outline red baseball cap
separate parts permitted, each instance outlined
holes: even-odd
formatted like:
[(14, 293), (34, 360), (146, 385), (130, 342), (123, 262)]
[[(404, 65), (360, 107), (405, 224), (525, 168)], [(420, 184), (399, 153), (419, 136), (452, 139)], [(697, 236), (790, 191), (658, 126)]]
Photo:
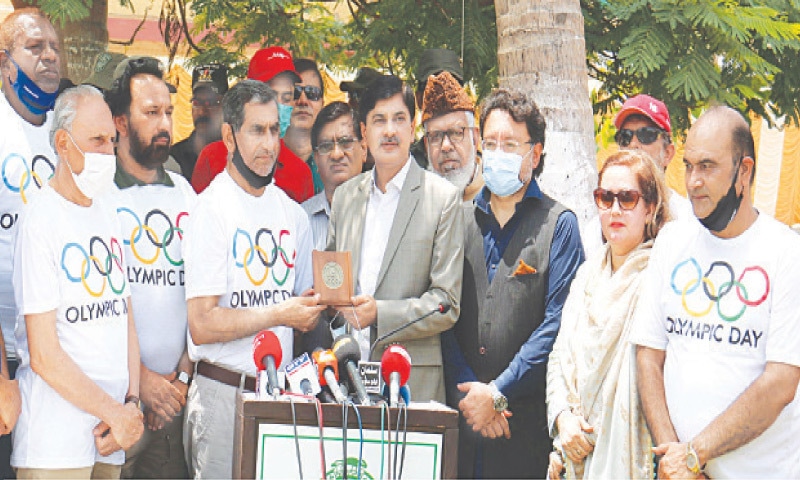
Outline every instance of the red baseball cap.
[(633, 114), (638, 114), (643, 115), (653, 121), (659, 127), (669, 133), (671, 133), (671, 125), (669, 113), (666, 106), (663, 102), (645, 94), (640, 94), (628, 99), (623, 105), (615, 118), (614, 123), (618, 130), (628, 117)]
[(281, 47), (276, 46), (258, 50), (250, 61), (247, 74), (247, 78), (263, 82), (268, 82), (280, 73), (289, 72), (293, 74), (297, 82), (301, 81), (300, 76), (296, 72), (291, 54), (285, 49)]

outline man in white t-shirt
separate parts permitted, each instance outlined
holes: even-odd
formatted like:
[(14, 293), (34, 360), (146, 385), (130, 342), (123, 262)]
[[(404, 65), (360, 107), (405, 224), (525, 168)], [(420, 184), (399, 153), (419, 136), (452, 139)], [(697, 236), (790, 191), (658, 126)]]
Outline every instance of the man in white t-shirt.
[(739, 113), (727, 107), (713, 107), (700, 117), (688, 132), (684, 157), (687, 190), (698, 222), (670, 223), (660, 232), (653, 249), (632, 342), (637, 345), (638, 382), (643, 409), (659, 455), (659, 478), (695, 478), (705, 471), (712, 478), (800, 478), (800, 451), (797, 438), (799, 401), (795, 398), (800, 378), (800, 303), (795, 292), (800, 278), (800, 238), (787, 227), (757, 210), (752, 205), (752, 184), (756, 167), (753, 138), (747, 123)]
[(187, 317), (181, 249), (183, 227), (197, 196), (183, 176), (164, 170), (171, 142), (173, 108), (168, 87), (163, 78), (163, 67), (157, 59), (150, 57), (124, 60), (113, 87), (106, 92), (106, 100), (112, 111), (118, 136), (114, 202), (123, 233), (123, 241), (134, 316), (141, 353), (140, 380), (139, 387), (147, 428), (139, 442), (128, 452), (122, 476), (133, 478), (188, 478), (183, 448), (183, 411), (193, 369), (187, 353)]
[[(650, 155), (665, 172), (675, 154), (675, 147), (671, 138), (671, 122), (669, 113), (666, 106), (663, 102), (648, 95), (642, 94), (627, 99), (613, 121), (617, 130), (614, 139), (621, 150), (630, 149), (635, 149), (643, 151)], [(669, 208), (672, 219), (681, 219), (692, 218), (692, 211), (690, 202), (674, 190), (670, 188)]]
[[(47, 112), (52, 108), (60, 78), (59, 39), (51, 23), (38, 9), (26, 8), (14, 11), (0, 23), (0, 83), (3, 87), (0, 99), (0, 324), (5, 342), (0, 352), (8, 358), (9, 377), (13, 379), (17, 364), (14, 342), (14, 326), (17, 313), (12, 282), (13, 255), (16, 232), (24, 214), (24, 208), (38, 192), (53, 173), (56, 158), (47, 138), (51, 120)], [(11, 438), (3, 435), (0, 439), (0, 479), (13, 475), (9, 465)]]
[(22, 411), (16, 428), (11, 463), (17, 470), (18, 478), (114, 478), (119, 476), (125, 450), (138, 440), (143, 430), (142, 414), (139, 408), (139, 349), (131, 310), (122, 244), (123, 238), (114, 208), (104, 193), (111, 189), (115, 167), (113, 143), (116, 134), (110, 111), (99, 91), (89, 85), (66, 90), (56, 103), (50, 140), (60, 159), (53, 177), (29, 207), (17, 237), (14, 279), (19, 314), (16, 331), (17, 353), (21, 364), (17, 373), (22, 399)]
[(283, 352), (281, 368), (292, 359), (293, 332), (313, 329), (324, 306), (318, 305), (319, 297), (309, 290), (313, 283), (311, 266), (312, 234), (305, 211), (272, 182), (280, 142), (278, 108), (274, 91), (261, 82), (246, 79), (230, 89), (223, 98), (223, 118), (222, 137), (228, 151), (227, 166), (201, 194), (185, 229), (183, 248), (186, 277), (186, 293), (190, 334), (189, 355), (197, 364), (187, 403), (184, 440), (193, 478), (229, 478), (232, 474), (236, 390), (241, 386), (253, 391), (256, 371), (252, 344), (255, 334), (264, 329), (272, 329), (279, 338)]

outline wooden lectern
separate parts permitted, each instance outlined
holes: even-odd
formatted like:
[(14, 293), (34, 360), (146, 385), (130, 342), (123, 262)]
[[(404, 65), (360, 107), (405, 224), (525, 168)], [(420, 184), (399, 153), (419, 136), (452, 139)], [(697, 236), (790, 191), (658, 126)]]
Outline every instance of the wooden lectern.
[[(346, 469), (349, 478), (355, 478), (356, 466), (361, 459), (362, 478), (388, 478), (390, 474), (386, 457), (402, 451), (403, 432), (401, 420), (400, 445), (395, 449), (398, 409), (378, 406), (358, 406), (362, 423), (361, 432), (352, 405), (347, 408), (347, 459), (343, 458), (342, 437), (343, 408), (338, 404), (323, 404), (325, 463), (326, 472), (321, 472), (321, 456), (316, 405), (301, 399), (294, 401), (295, 425), (290, 400), (259, 400), (254, 393), (238, 392), (237, 399), (234, 439), (233, 478), (299, 478), (298, 462), (302, 465), (304, 478), (343, 478), (342, 470)], [(406, 451), (402, 478), (455, 478), (457, 474), (458, 436), (458, 412), (438, 403), (413, 403), (408, 407)], [(390, 440), (386, 435), (387, 420), (391, 422), (392, 434)], [(359, 436), (362, 432), (364, 436), (363, 444)], [(358, 455), (363, 446), (363, 456)]]

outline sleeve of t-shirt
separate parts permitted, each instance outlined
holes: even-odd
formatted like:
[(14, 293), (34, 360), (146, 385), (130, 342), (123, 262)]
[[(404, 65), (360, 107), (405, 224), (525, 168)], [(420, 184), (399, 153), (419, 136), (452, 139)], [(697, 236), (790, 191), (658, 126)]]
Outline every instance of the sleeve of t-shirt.
[(787, 239), (790, 243), (781, 249), (783, 253), (776, 265), (774, 276), (771, 280), (772, 300), (766, 347), (766, 361), (783, 363), (800, 367), (800, 302), (797, 295), (797, 287), (800, 283), (800, 238), (795, 238), (797, 234), (787, 232)]
[(305, 291), (313, 286), (313, 281), (312, 260), (311, 253), (314, 247), (313, 236), (308, 217), (301, 208), (297, 208), (296, 217), (296, 224), (298, 231), (297, 254), (295, 265), (295, 276), (294, 295), (300, 295)]
[(29, 217), (28, 221), (23, 222), (19, 231), (15, 251), (16, 256), (14, 274), (14, 283), (22, 287), (20, 311), (25, 315), (43, 313), (58, 309), (60, 302), (59, 273), (58, 263), (60, 259), (51, 235), (35, 223), (31, 222)]
[(227, 290), (227, 261), (228, 247), (226, 243), (224, 226), (217, 210), (212, 204), (214, 199), (206, 197), (198, 200), (193, 211), (189, 216), (182, 245), (185, 274), (185, 291), (187, 300), (198, 297), (223, 295)]
[(632, 344), (639, 345), (659, 350), (666, 350), (668, 340), (665, 328), (660, 299), (663, 292), (664, 278), (664, 273), (661, 267), (663, 252), (664, 243), (657, 240), (650, 257), (648, 266), (644, 273), (645, 277), (641, 295), (636, 309), (635, 322), (632, 328), (630, 340)]

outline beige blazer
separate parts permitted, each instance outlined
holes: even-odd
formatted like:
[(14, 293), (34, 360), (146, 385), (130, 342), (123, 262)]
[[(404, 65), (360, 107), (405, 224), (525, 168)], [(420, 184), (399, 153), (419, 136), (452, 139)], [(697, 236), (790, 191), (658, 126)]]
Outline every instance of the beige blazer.
[[(371, 360), (379, 361), (386, 347), (393, 343), (401, 343), (408, 351), (413, 362), (409, 384), (413, 401), (435, 400), (444, 403), (445, 395), (440, 338), (439, 333), (452, 327), (459, 318), (463, 268), (463, 218), (460, 213), (461, 195), (457, 188), (444, 179), (419, 167), (412, 157), (409, 170), (404, 183), (379, 272), (374, 296), (377, 304), (376, 338), (433, 310), (442, 302), (450, 303), (451, 309), (445, 314), (435, 314), (387, 339), (376, 347)], [(334, 193), (328, 235), (327, 250), (352, 251), (354, 290), (360, 267), (361, 247), (366, 213), (372, 182), (372, 172), (366, 172), (339, 186)]]

